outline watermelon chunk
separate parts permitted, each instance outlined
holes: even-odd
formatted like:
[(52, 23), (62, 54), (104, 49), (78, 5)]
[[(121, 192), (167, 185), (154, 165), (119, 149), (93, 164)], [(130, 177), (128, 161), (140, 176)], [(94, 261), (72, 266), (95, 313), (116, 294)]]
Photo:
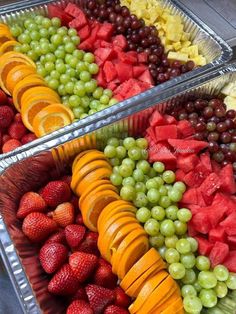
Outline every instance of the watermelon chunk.
[(141, 52), (143, 53), (139, 53), (138, 56), (138, 63), (147, 63), (148, 59), (148, 54), (145, 52)]
[[(177, 169), (175, 173), (176, 176), (176, 180), (179, 181), (183, 181), (183, 180), (185, 176), (185, 172), (183, 170), (179, 169)], [(177, 157), (177, 161), (178, 163), (178, 159)]]
[(77, 24), (76, 26), (77, 20), (78, 19), (74, 19), (70, 24), (73, 24), (69, 26), (73, 28), (76, 28), (79, 36), (81, 40), (82, 41), (83, 41), (89, 37), (90, 35), (91, 30), (90, 29), (89, 25), (85, 25), (85, 26), (79, 29), (77, 29)]
[(224, 264), (224, 265), (230, 272), (234, 272), (235, 274), (236, 270), (236, 250), (234, 250), (230, 252), (229, 253), (223, 264)]
[(232, 194), (236, 193), (236, 184), (234, 178), (233, 169), (232, 164), (229, 164), (222, 168), (219, 175), (221, 180), (221, 190), (227, 193)]
[(217, 265), (222, 264), (226, 259), (229, 253), (229, 246), (225, 243), (220, 242), (216, 242), (213, 247), (210, 253), (209, 258), (211, 262), (211, 266), (214, 267)]
[(83, 27), (83, 26), (88, 24), (87, 18), (86, 17), (83, 11), (76, 5), (72, 3), (68, 3), (68, 4), (65, 9), (65, 12), (70, 15), (79, 20), (80, 20), (80, 26)]
[(166, 146), (162, 144), (157, 144), (153, 147), (153, 151), (149, 151), (149, 161), (152, 162), (159, 161), (163, 162), (168, 170), (172, 170), (176, 168), (176, 158), (170, 151), (167, 146)]
[(64, 26), (68, 26), (69, 24), (73, 19), (73, 17), (65, 12), (64, 10), (60, 8), (56, 5), (50, 4), (49, 3), (47, 7), (48, 9), (48, 14), (49, 18), (57, 17), (61, 20), (61, 24)]
[[(91, 42), (90, 38), (87, 38), (87, 39), (81, 42), (79, 46), (79, 49), (86, 51), (94, 52), (93, 51), (94, 47), (94, 43)], [(102, 62), (99, 58), (98, 58), (96, 58), (96, 62), (98, 65), (103, 63)]]
[(200, 189), (196, 189), (197, 193), (198, 203), (198, 205), (203, 207), (207, 206), (207, 203), (206, 203), (204, 198), (201, 192), (201, 191), (198, 190)]
[(188, 223), (188, 234), (190, 237), (194, 237), (199, 234), (195, 229), (195, 228), (191, 221), (189, 222)]
[(119, 53), (118, 51), (118, 56), (120, 60), (120, 61), (131, 64), (136, 64), (137, 62), (137, 52), (135, 51), (130, 51), (126, 52), (120, 51)]
[(112, 40), (113, 46), (117, 46), (121, 48), (123, 51), (127, 46), (127, 42), (126, 38), (122, 35), (116, 35)]
[(211, 161), (212, 167), (213, 172), (218, 173), (221, 171), (221, 167), (220, 164), (213, 160)]
[(157, 142), (162, 141), (168, 140), (168, 138), (177, 138), (177, 129), (176, 125), (167, 125), (165, 126), (156, 126), (155, 129), (156, 138)]
[(197, 214), (199, 211), (201, 207), (201, 206), (193, 204), (188, 204), (187, 206), (187, 203), (185, 207), (181, 201), (181, 207), (190, 209), (190, 210), (192, 214), (193, 215)]
[(99, 48), (95, 50), (94, 53), (95, 57), (99, 58), (99, 61), (100, 59), (103, 63), (107, 60), (108, 60), (112, 53), (112, 49), (110, 48)]
[(219, 193), (216, 193), (212, 204), (217, 206), (221, 206), (221, 209), (222, 207), (227, 215), (228, 215), (235, 211), (236, 209), (236, 203), (233, 199), (233, 198), (228, 195), (226, 195), (223, 193), (217, 192)]
[(159, 111), (155, 110), (152, 115), (149, 121), (149, 123), (151, 127), (155, 127), (159, 125), (164, 125), (166, 124), (166, 120), (164, 119), (163, 115), (160, 114)]
[(137, 78), (141, 81), (149, 84), (150, 86), (150, 87), (154, 85), (154, 82), (149, 70), (150, 69), (146, 69), (146, 71), (141, 74), (141, 75)]
[(103, 70), (100, 68), (99, 72), (96, 77), (97, 82), (99, 86), (106, 88), (106, 84), (107, 86), (106, 81), (104, 75)]
[(229, 244), (230, 248), (236, 249), (236, 236), (227, 236), (227, 243)]
[(105, 23), (101, 24), (101, 25), (97, 34), (98, 38), (99, 38), (105, 41), (110, 40), (111, 37), (113, 33), (114, 28), (112, 24), (108, 23)]
[(137, 78), (148, 68), (144, 65), (137, 65), (139, 66), (134, 66), (133, 68), (133, 72), (134, 78)]
[(128, 80), (133, 77), (133, 68), (131, 64), (129, 64), (122, 62), (118, 62), (120, 63), (115, 64), (115, 66), (117, 73), (118, 77), (122, 83)]
[(209, 216), (207, 212), (201, 211), (199, 212), (193, 216), (192, 221), (194, 227), (196, 231), (197, 231), (203, 234), (208, 234), (212, 227), (212, 225), (209, 219)]
[(190, 136), (194, 134), (194, 129), (191, 124), (191, 123), (186, 120), (182, 120), (178, 122), (177, 127), (179, 132), (181, 136), (181, 138), (185, 138)]
[(142, 91), (141, 87), (139, 86), (138, 82), (135, 82), (131, 87), (126, 95), (126, 99), (130, 97), (132, 97), (136, 95), (141, 93)]
[(183, 197), (181, 201), (182, 202), (188, 204), (193, 204), (198, 205), (198, 201), (197, 192), (196, 188), (189, 188), (183, 195)]
[(213, 244), (209, 242), (209, 241), (204, 238), (200, 236), (196, 236), (195, 238), (198, 242), (198, 251), (200, 254), (201, 255), (208, 256), (210, 253), (213, 247)]
[(204, 152), (206, 153), (202, 153), (200, 156), (201, 163), (203, 164), (206, 169), (210, 172), (212, 172), (212, 166), (210, 156), (208, 152)]
[(230, 214), (225, 220), (220, 223), (220, 226), (224, 227), (225, 231), (227, 234), (228, 235), (236, 235), (236, 212), (234, 212)]
[(149, 135), (151, 139), (155, 142), (156, 142), (155, 131), (154, 133), (154, 128), (150, 127), (146, 129), (146, 134)]
[(165, 114), (164, 117), (168, 125), (169, 124), (177, 124), (177, 121), (173, 116)]
[(204, 180), (205, 181), (201, 184), (200, 189), (202, 192), (204, 194), (208, 196), (212, 195), (213, 194), (219, 189), (221, 185), (221, 181), (217, 174), (213, 173), (212, 173)]
[(208, 143), (204, 141), (191, 140), (175, 139), (169, 139), (168, 142), (177, 152), (184, 154), (191, 154), (196, 153), (196, 154), (205, 148), (208, 147)]
[(106, 61), (104, 64), (103, 69), (105, 77), (105, 78), (108, 83), (112, 81), (117, 77), (117, 73), (115, 68), (112, 62), (110, 61)]
[(98, 40), (99, 44), (96, 48), (96, 49), (99, 48), (108, 48), (112, 49), (113, 48), (112, 44), (106, 41), (98, 39), (97, 42)]
[(218, 227), (211, 229), (209, 233), (209, 240), (211, 243), (220, 242), (225, 242), (226, 238), (226, 234), (223, 227), (219, 226)]
[(185, 175), (184, 179), (184, 183), (185, 182), (187, 186), (191, 187), (195, 187), (195, 188), (200, 186), (204, 180), (204, 176), (203, 178), (200, 173), (195, 170), (193, 170), (189, 172)]
[(177, 160), (177, 167), (182, 170), (186, 173), (190, 172), (191, 170), (195, 169), (195, 168), (198, 164), (199, 163), (199, 159), (197, 155), (193, 154), (189, 155), (180, 155)]

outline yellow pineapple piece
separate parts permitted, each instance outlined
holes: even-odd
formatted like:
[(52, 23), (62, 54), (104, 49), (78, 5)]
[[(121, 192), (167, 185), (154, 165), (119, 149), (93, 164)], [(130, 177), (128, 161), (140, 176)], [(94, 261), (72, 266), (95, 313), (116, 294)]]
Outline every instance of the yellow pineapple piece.
[(190, 33), (184, 32), (183, 32), (181, 37), (181, 41), (188, 41), (190, 38)]
[(207, 65), (206, 64), (206, 58), (201, 55), (196, 56), (198, 57), (192, 58), (192, 59), (196, 65), (201, 66)]
[(177, 43), (173, 43), (173, 47), (175, 51), (179, 51), (181, 48), (182, 47), (181, 42), (175, 42)]
[(235, 87), (235, 83), (231, 82), (226, 85), (224, 87), (221, 91), (221, 93), (225, 95), (230, 96), (231, 94), (232, 89)]
[(189, 41), (185, 41), (182, 43), (182, 47), (186, 48), (184, 47), (190, 47), (191, 46), (191, 42)]
[(236, 108), (236, 98), (231, 96), (226, 96), (224, 99), (224, 103), (227, 107), (227, 110), (233, 109), (234, 111)]
[(184, 53), (170, 51), (167, 56), (168, 59), (171, 60), (177, 60), (181, 62), (187, 62), (188, 60), (188, 55)]

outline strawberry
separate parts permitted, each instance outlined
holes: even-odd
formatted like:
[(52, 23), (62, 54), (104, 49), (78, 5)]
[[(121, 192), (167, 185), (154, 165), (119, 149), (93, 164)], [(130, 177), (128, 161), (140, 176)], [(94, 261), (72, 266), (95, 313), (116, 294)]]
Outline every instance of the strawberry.
[(90, 305), (94, 312), (94, 314), (99, 314), (103, 313), (104, 309), (114, 301), (115, 296), (113, 291), (109, 289), (104, 288), (96, 285), (90, 284), (88, 284), (86, 288), (86, 291)]
[(83, 221), (82, 214), (80, 213), (78, 213), (75, 220), (76, 224), (83, 225), (84, 224)]
[(11, 139), (9, 140), (3, 145), (2, 149), (3, 153), (7, 153), (14, 150), (15, 149), (21, 146), (22, 145), (21, 142), (15, 139)]
[(76, 276), (81, 283), (88, 279), (91, 275), (95, 269), (97, 265), (98, 259), (95, 255), (82, 252), (74, 252), (69, 258), (69, 264), (73, 271)]
[(63, 265), (66, 260), (68, 256), (68, 252), (67, 248), (63, 245), (59, 243), (46, 243), (41, 249), (39, 255), (39, 259), (42, 266), (46, 273), (50, 274), (55, 272)]
[(38, 193), (32, 192), (28, 192), (24, 194), (21, 199), (20, 202), (17, 214), (17, 218), (22, 219), (26, 217), (29, 213), (34, 212), (45, 212), (47, 208), (46, 204), (44, 200)]
[(76, 300), (72, 302), (67, 309), (67, 310), (66, 314), (93, 314), (93, 311), (88, 303), (83, 300)]
[(8, 103), (8, 98), (6, 94), (5, 94), (3, 90), (0, 90), (0, 106), (4, 105)]
[(86, 235), (85, 239), (84, 240), (80, 245), (78, 248), (78, 250), (84, 252), (94, 254), (98, 256), (100, 256), (99, 249), (98, 251), (97, 245), (98, 233), (93, 232), (89, 231)]
[(99, 257), (98, 264), (99, 266), (103, 266), (106, 265), (104, 266), (110, 265), (109, 262), (108, 262), (104, 259), (101, 257)]
[(44, 240), (52, 233), (57, 229), (57, 224), (51, 219), (44, 214), (37, 212), (33, 212), (35, 213), (31, 213), (25, 217), (23, 222), (22, 229), (23, 233), (33, 242), (40, 242)]
[(121, 287), (116, 287), (114, 291), (115, 291), (115, 302), (114, 304), (121, 307), (126, 308), (128, 308), (131, 303), (131, 299), (130, 298), (124, 291)]
[(21, 139), (25, 134), (26, 136), (27, 130), (23, 123), (21, 122), (15, 122), (11, 123), (11, 124), (8, 129), (8, 134), (14, 139), (21, 140)]
[(72, 179), (72, 176), (69, 175), (65, 175), (61, 178), (61, 182), (62, 181), (68, 184), (70, 188), (71, 181)]
[(43, 189), (41, 193), (41, 195), (44, 199), (47, 204), (52, 207), (55, 207), (62, 203), (69, 201), (71, 194), (70, 188), (67, 183), (57, 180), (59, 181), (52, 181), (47, 184)]
[(65, 233), (67, 242), (70, 247), (73, 248), (77, 248), (82, 241), (85, 235), (86, 229), (84, 226), (77, 225), (75, 224), (71, 224), (73, 225), (68, 225), (65, 229)]
[(36, 134), (29, 133), (25, 135), (24, 135), (21, 140), (21, 142), (23, 145), (33, 141), (34, 140), (38, 138), (34, 135)]
[(7, 134), (3, 134), (2, 139), (2, 143), (4, 144), (10, 140), (11, 140), (11, 137)]
[(116, 275), (112, 273), (112, 269), (111, 265), (107, 264), (108, 265), (103, 264), (105, 265), (100, 265), (96, 270), (93, 278), (93, 282), (97, 285), (107, 288), (113, 289), (116, 287), (118, 279)]
[(12, 108), (8, 106), (5, 105), (0, 107), (0, 127), (1, 129), (6, 128), (8, 128), (12, 121), (14, 117), (14, 112)]
[(15, 114), (14, 121), (17, 122), (22, 122), (21, 112), (20, 114), (19, 112)]
[(129, 311), (121, 307), (115, 305), (111, 305), (109, 306), (105, 309), (104, 314), (129, 314)]
[(65, 230), (61, 230), (51, 235), (46, 242), (47, 243), (60, 243), (64, 245), (66, 245), (67, 244), (65, 234)]
[(82, 285), (73, 296), (72, 299), (73, 300), (83, 300), (88, 301), (87, 295), (84, 287)]
[(74, 209), (73, 205), (69, 202), (65, 202), (57, 206), (55, 210), (51, 213), (51, 215), (54, 221), (60, 226), (64, 228), (68, 225), (73, 224), (74, 220)]
[(53, 294), (65, 296), (66, 295), (71, 295), (75, 293), (78, 289), (79, 285), (79, 282), (69, 264), (64, 264), (60, 270), (54, 275), (49, 283), (48, 287), (48, 291)]

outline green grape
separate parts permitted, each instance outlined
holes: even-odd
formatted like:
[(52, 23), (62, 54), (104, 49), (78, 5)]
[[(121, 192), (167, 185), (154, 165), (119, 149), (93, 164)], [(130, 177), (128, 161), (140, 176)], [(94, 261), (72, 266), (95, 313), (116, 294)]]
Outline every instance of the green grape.
[(159, 206), (154, 206), (151, 210), (151, 214), (153, 218), (159, 221), (162, 221), (165, 217), (165, 209), (164, 211), (163, 207)]
[(38, 28), (37, 24), (31, 23), (30, 23), (28, 27), (28, 29), (30, 32), (35, 31), (39, 30), (38, 29)]
[(114, 146), (108, 145), (107, 145), (104, 150), (104, 153), (107, 158), (112, 158), (116, 157), (117, 154), (116, 149)]
[(117, 147), (120, 145), (119, 140), (119, 139), (113, 137), (109, 139), (108, 138), (107, 144), (112, 146)]
[(138, 209), (136, 213), (136, 217), (138, 221), (142, 223), (146, 223), (151, 217), (151, 213), (149, 209), (145, 207), (142, 207)]
[(201, 301), (203, 306), (209, 308), (210, 308), (214, 307), (217, 303), (217, 297), (215, 291), (211, 289), (202, 289), (200, 292), (199, 297)]
[(153, 167), (157, 173), (163, 173), (165, 170), (165, 165), (161, 162), (154, 162)]
[(118, 186), (120, 186), (122, 183), (122, 179), (123, 179), (121, 175), (116, 173), (112, 173), (110, 177), (110, 179), (113, 185)]
[(225, 281), (227, 280), (229, 276), (229, 272), (227, 268), (225, 266), (221, 265), (217, 265), (216, 267), (215, 265), (213, 272), (216, 277), (218, 281)]
[(111, 98), (113, 94), (112, 90), (108, 89), (104, 89), (103, 94), (104, 95), (109, 96), (107, 97)]
[(178, 220), (174, 221), (174, 222), (176, 233), (177, 235), (182, 236), (180, 235), (185, 235), (187, 231), (187, 224), (182, 222)]
[(74, 108), (74, 107), (78, 107), (80, 104), (80, 99), (77, 95), (73, 95), (69, 97), (69, 105)]
[(168, 192), (167, 188), (163, 185), (161, 187), (160, 185), (159, 192), (161, 196), (166, 196)]
[(123, 143), (124, 147), (128, 150), (132, 148), (136, 147), (136, 143), (135, 139), (131, 137), (128, 137), (124, 139)]
[(61, 20), (59, 18), (55, 17), (54, 16), (51, 20), (51, 24), (57, 28), (59, 28), (61, 25)]
[(13, 36), (13, 37), (17, 37), (21, 35), (22, 34), (22, 30), (20, 26), (16, 25), (13, 25), (10, 29), (10, 31)]
[(75, 52), (74, 50), (72, 55), (77, 58), (77, 59), (81, 61), (83, 58), (84, 54), (85, 53), (81, 50), (76, 49)]
[(66, 73), (69, 77), (74, 78), (75, 78), (76, 74), (76, 71), (72, 68), (70, 68), (66, 70)]
[[(122, 164), (119, 169), (119, 172), (121, 176), (125, 178), (126, 177), (128, 177), (132, 175), (132, 171), (133, 171), (131, 167), (126, 165)], [(111, 146), (112, 148), (116, 150), (115, 148)]]
[(234, 273), (230, 272), (229, 275), (228, 279), (226, 280), (226, 284), (228, 288), (232, 290), (236, 290), (236, 273)]
[[(163, 180), (168, 184), (170, 184), (174, 182), (175, 180), (175, 173), (173, 171), (169, 170), (165, 171), (164, 171), (162, 175)], [(154, 169), (156, 170), (155, 167)]]
[(191, 285), (184, 285), (183, 287), (182, 285), (181, 292), (182, 296), (185, 298), (187, 296), (197, 296), (197, 292), (193, 286)]
[(131, 201), (136, 198), (135, 197), (136, 193), (134, 187), (132, 186), (130, 186), (126, 185), (128, 186), (123, 186), (120, 191), (120, 195), (122, 199), (127, 201)]
[(81, 97), (81, 104), (83, 108), (87, 109), (88, 108), (90, 104), (90, 100), (88, 96), (83, 96), (85, 97)]
[(197, 314), (201, 313), (202, 307), (202, 303), (200, 299), (196, 296), (192, 296), (192, 295), (190, 296), (186, 296), (183, 301), (183, 303), (185, 311), (191, 314)]
[(89, 73), (93, 75), (97, 74), (99, 72), (99, 68), (97, 64), (93, 63), (91, 63), (90, 65), (89, 63), (88, 69)]
[[(148, 190), (153, 189), (158, 189), (159, 186), (158, 185), (157, 180), (156, 182), (155, 178), (153, 178), (149, 179), (146, 183), (146, 187)], [(137, 166), (138, 168), (138, 163)]]
[(112, 158), (110, 160), (111, 165), (114, 166), (119, 166), (120, 164), (120, 160), (116, 157)]
[(59, 81), (56, 79), (50, 78), (50, 80), (48, 84), (49, 87), (54, 90), (57, 90), (59, 86)]
[(126, 157), (127, 152), (124, 146), (120, 146), (116, 147), (116, 150), (118, 158), (122, 159)]
[(181, 262), (185, 267), (186, 269), (190, 269), (194, 267), (196, 262), (196, 261), (195, 257), (193, 253), (188, 253), (186, 254), (181, 254)]
[[(92, 100), (90, 103), (90, 108), (96, 110), (99, 106), (99, 102), (96, 100)], [(83, 85), (78, 84), (81, 86)]]
[(31, 50), (31, 46), (28, 44), (22, 44), (21, 49), (23, 53), (25, 53)]
[(106, 95), (102, 95), (100, 99), (100, 103), (106, 105), (108, 105), (110, 98)]
[(89, 114), (83, 113), (85, 114), (82, 114), (80, 118), (83, 119), (89, 116), (87, 115)]
[(176, 249), (172, 248), (168, 248), (165, 253), (165, 257), (166, 261), (170, 264), (174, 263), (178, 263), (180, 259), (180, 255), (178, 251)]
[(141, 159), (146, 160), (148, 159), (148, 151), (145, 149), (141, 149)]
[[(161, 187), (165, 188), (164, 184), (163, 186), (164, 182), (163, 179), (159, 176), (155, 176), (153, 179), (156, 181), (159, 187), (159, 192), (161, 193), (160, 188), (161, 190)], [(166, 193), (165, 195), (167, 195), (167, 190)], [(164, 196), (163, 195), (163, 194), (160, 195)]]
[(78, 118), (79, 119), (84, 112), (84, 108), (83, 108), (79, 106), (80, 107), (74, 108), (73, 107), (73, 111), (75, 118)]
[(135, 167), (135, 163), (132, 159), (128, 158), (125, 158), (122, 162), (122, 164), (123, 164), (130, 166), (133, 170)]
[(78, 81), (75, 83), (74, 92), (74, 93), (80, 97), (84, 97), (86, 94), (86, 92), (84, 84), (82, 81)]
[(144, 172), (143, 174), (142, 170), (138, 169), (135, 169), (133, 172), (133, 178), (138, 182), (143, 182), (144, 180)]
[[(65, 85), (66, 84), (69, 82), (70, 82), (70, 77), (66, 74), (62, 74), (60, 77), (60, 82)], [(46, 65), (45, 66), (46, 68)]]
[[(132, 147), (128, 149), (128, 154), (129, 158), (130, 158), (135, 161), (137, 161), (141, 159), (141, 149), (137, 147)], [(125, 143), (124, 141), (124, 145), (125, 147)]]
[(218, 298), (223, 298), (227, 295), (228, 291), (227, 285), (223, 282), (217, 282), (217, 284), (215, 288), (214, 289), (215, 292)]
[(167, 187), (168, 194), (169, 192), (170, 191), (174, 188), (173, 187), (171, 184), (165, 184), (166, 189)]
[(205, 289), (210, 289), (215, 287), (217, 283), (217, 281), (216, 277), (213, 272), (209, 271), (201, 271), (198, 275), (198, 281), (201, 286)]
[[(165, 208), (169, 207), (171, 205), (171, 201), (168, 196), (161, 196), (160, 198), (159, 205)], [(160, 189), (159, 192), (160, 194)]]
[(144, 228), (148, 235), (153, 236), (157, 236), (159, 233), (159, 225), (158, 221), (154, 220), (156, 219), (151, 218), (147, 220), (144, 225)]
[(160, 195), (158, 191), (159, 190), (157, 190), (153, 188), (151, 189), (147, 192), (147, 198), (149, 202), (153, 204), (157, 203), (160, 197)]
[(194, 270), (192, 269), (186, 269), (185, 275), (181, 280), (183, 284), (194, 284), (194, 283), (196, 280), (196, 274)]
[(87, 93), (91, 93), (96, 89), (97, 85), (97, 81), (92, 79), (92, 80), (85, 83), (85, 89)]
[(41, 67), (37, 67), (37, 72), (40, 76), (45, 77), (46, 77), (47, 73), (46, 69), (42, 66)]
[(68, 31), (68, 35), (72, 37), (72, 36), (76, 36), (77, 34), (77, 30), (74, 28), (69, 28)]
[(60, 74), (64, 74), (66, 71), (66, 67), (64, 63), (58, 63), (60, 64), (56, 64), (56, 71), (60, 73)]
[(193, 286), (197, 292), (199, 292), (203, 289), (202, 288), (198, 281), (194, 281), (196, 282), (193, 282)]
[(177, 189), (181, 192), (184, 193), (186, 190), (186, 186), (183, 182), (179, 181), (178, 181), (174, 183), (173, 188)]
[(168, 270), (172, 278), (176, 280), (183, 278), (185, 274), (185, 268), (182, 264), (177, 262), (176, 264), (176, 262), (171, 264), (170, 263)]
[(165, 244), (167, 248), (175, 248), (176, 246), (176, 242), (178, 241), (178, 237), (175, 235), (169, 237), (165, 237)]
[[(156, 171), (152, 168), (151, 167), (148, 173), (147, 172), (148, 177), (155, 179), (156, 175)], [(157, 182), (158, 186), (160, 186), (158, 182), (158, 180), (154, 180)]]
[(158, 235), (151, 237), (149, 237), (149, 242), (152, 247), (159, 248), (162, 246), (163, 246), (164, 242), (164, 236), (159, 233)]
[[(137, 162), (137, 169), (140, 169), (144, 174), (148, 174), (150, 170), (150, 168), (151, 168), (149, 163), (145, 160), (141, 160)], [(156, 182), (155, 183), (157, 186)], [(152, 180), (151, 178), (150, 180)], [(154, 185), (153, 187), (155, 187)]]
[(55, 66), (53, 62), (46, 61), (48, 62), (45, 63), (45, 67), (46, 71), (50, 73), (51, 72), (55, 69)]
[(81, 81), (86, 82), (90, 81), (91, 79), (91, 74), (87, 71), (83, 71), (79, 74), (81, 75), (79, 76)]
[(162, 235), (169, 237), (174, 235), (175, 233), (175, 227), (173, 221), (169, 219), (166, 219), (162, 221), (160, 225), (160, 231)]
[(180, 254), (186, 254), (191, 252), (191, 247), (189, 241), (186, 239), (179, 239), (176, 244), (176, 248)]
[[(93, 97), (96, 99), (100, 99), (103, 94), (103, 88), (101, 87), (97, 87), (95, 91), (93, 93)], [(128, 148), (125, 146), (124, 144), (125, 148)], [(83, 63), (82, 63), (83, 65), (85, 64)]]
[(144, 138), (138, 138), (136, 141), (137, 148), (138, 147), (142, 149), (147, 149), (148, 145), (148, 143), (146, 139)]
[(35, 20), (36, 24), (41, 25), (42, 23), (42, 21), (44, 17), (40, 15), (37, 15), (35, 18)]
[(31, 39), (30, 35), (26, 34), (27, 33), (23, 33), (18, 37), (18, 41), (23, 44), (25, 43), (30, 44), (31, 40)]
[[(111, 98), (109, 102), (108, 106), (112, 106), (118, 103), (118, 100), (114, 98)], [(147, 159), (147, 157), (143, 152), (143, 149), (142, 151), (142, 155), (143, 159)], [(146, 158), (144, 158), (144, 154), (146, 157)]]
[(33, 41), (39, 41), (41, 37), (40, 33), (37, 31), (35, 30), (31, 32), (30, 35), (30, 36)]
[(60, 84), (58, 88), (58, 91), (59, 95), (64, 96), (66, 96), (65, 85), (64, 84)]
[(42, 26), (46, 28), (49, 28), (52, 24), (50, 19), (45, 17), (42, 21)]
[(148, 203), (148, 200), (145, 194), (146, 193), (141, 192), (137, 192), (134, 201), (135, 206), (139, 207), (138, 208), (142, 207), (146, 207)]
[(52, 35), (50, 40), (51, 42), (52, 43), (56, 45), (57, 46), (61, 45), (63, 42), (63, 37), (59, 34), (55, 34), (53, 35)]
[(39, 29), (39, 33), (42, 39), (43, 38), (48, 38), (49, 37), (49, 33), (47, 29), (41, 28), (43, 29)]
[(80, 37), (78, 36), (72, 36), (71, 38), (71, 42), (76, 46), (80, 44)]
[(69, 82), (65, 84), (65, 89), (67, 94), (73, 95), (74, 89), (74, 83), (73, 82)]
[(165, 246), (162, 246), (158, 248), (158, 251), (162, 258), (164, 259), (165, 257), (165, 253), (167, 249)]
[(196, 259), (196, 265), (197, 269), (201, 271), (205, 271), (210, 269), (210, 261), (208, 257), (204, 256), (198, 256)]
[(21, 52), (21, 45), (18, 45), (14, 46), (14, 51), (17, 52)]
[(168, 191), (168, 196), (172, 202), (179, 202), (182, 198), (182, 192), (180, 190), (172, 188), (172, 189)]
[(48, 30), (48, 34), (51, 36), (57, 33), (57, 28), (54, 26), (50, 26)]
[(174, 205), (172, 205), (166, 208), (166, 217), (169, 219), (173, 220), (173, 221), (177, 219), (177, 217), (178, 207)]
[(127, 177), (123, 179), (122, 184), (123, 186), (127, 185), (131, 185), (131, 186), (135, 187), (135, 182), (134, 178), (130, 176), (131, 177)]
[(146, 188), (145, 183), (141, 182), (137, 182), (136, 184), (135, 182), (135, 188), (136, 192), (141, 192), (146, 193)]
[[(65, 45), (65, 51), (68, 53), (73, 53), (73, 52), (76, 48), (75, 44), (72, 42), (67, 42)], [(65, 41), (65, 36), (63, 39), (64, 43)]]
[(198, 243), (196, 239), (195, 241), (195, 239), (191, 237), (187, 237), (187, 239), (190, 243), (191, 249), (192, 252), (196, 252), (198, 248)]
[(186, 208), (182, 208), (178, 211), (177, 215), (178, 219), (182, 222), (187, 222), (191, 220), (192, 216), (192, 214), (190, 210)]

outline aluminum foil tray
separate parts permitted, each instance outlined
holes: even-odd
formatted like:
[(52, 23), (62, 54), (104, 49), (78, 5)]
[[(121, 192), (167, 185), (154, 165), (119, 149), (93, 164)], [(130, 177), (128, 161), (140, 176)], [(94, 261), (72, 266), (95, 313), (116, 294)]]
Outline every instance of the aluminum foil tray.
[[(19, 221), (16, 217), (16, 212), (19, 201), (22, 195), (26, 192), (37, 188), (49, 179), (56, 178), (70, 169), (70, 165), (73, 159), (80, 151), (91, 148), (97, 148), (102, 149), (105, 144), (105, 140), (110, 137), (115, 135), (123, 137), (127, 135), (139, 136), (147, 127), (149, 117), (153, 110), (157, 109), (164, 112), (167, 108), (180, 105), (184, 100), (205, 95), (218, 95), (225, 84), (236, 80), (236, 63), (213, 72), (209, 76), (200, 78), (190, 83), (181, 85), (171, 90), (162, 98), (162, 102), (150, 108), (146, 103), (146, 107), (143, 111), (141, 106), (137, 108), (138, 113), (134, 114), (132, 108), (115, 113), (113, 117), (105, 117), (106, 124), (103, 119), (96, 121), (96, 126), (88, 125), (82, 130), (75, 130), (71, 133), (69, 132), (63, 136), (53, 139), (47, 143), (0, 161), (0, 170), (2, 174), (0, 178), (0, 237), (1, 251), (4, 262), (15, 289), (20, 302), (25, 313), (41, 313), (58, 314), (63, 313), (65, 306), (62, 299), (51, 296), (47, 291), (47, 284), (48, 280), (39, 263), (35, 249), (21, 231), (21, 225)], [(94, 132), (94, 128), (99, 129)]]
[[(195, 15), (176, 0), (163, 0), (162, 2), (164, 6), (168, 8), (175, 14), (179, 14), (183, 19), (185, 26), (185, 30), (191, 34), (191, 39), (194, 43), (198, 44), (201, 52), (207, 58), (207, 64), (190, 72), (175, 78), (138, 95), (102, 111), (74, 123), (67, 127), (61, 129), (28, 144), (23, 147), (18, 148), (12, 153), (0, 155), (0, 159), (7, 157), (13, 157), (17, 153), (23, 152), (26, 149), (30, 149), (53, 140), (55, 137), (64, 135), (77, 129), (82, 129), (92, 125), (96, 127), (97, 121), (104, 117), (104, 121), (117, 112), (118, 114), (121, 110), (128, 109), (135, 112), (137, 106), (144, 104), (153, 105), (160, 102), (162, 98), (161, 95), (173, 87), (200, 76), (221, 66), (229, 61), (232, 55), (232, 49), (221, 38)], [(33, 13), (40, 13), (47, 16), (47, 5), (50, 3), (55, 3), (64, 8), (69, 1), (74, 3), (79, 4), (81, 0), (60, 0), (56, 1), (50, 0), (26, 0), (18, 2), (20, 1), (6, 5), (0, 6), (0, 21), (6, 22), (13, 22), (23, 16), (31, 15)], [(119, 119), (119, 113), (116, 117)]]

